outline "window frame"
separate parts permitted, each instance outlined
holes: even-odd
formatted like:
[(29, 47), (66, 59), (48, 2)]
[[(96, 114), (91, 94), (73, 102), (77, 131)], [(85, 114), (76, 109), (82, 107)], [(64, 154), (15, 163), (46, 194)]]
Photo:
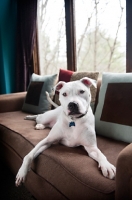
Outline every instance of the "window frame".
[(67, 49), (67, 69), (72, 71), (76, 71), (77, 70), (76, 61), (76, 37), (75, 20), (75, 0), (65, 0), (65, 13), (66, 19), (65, 17), (66, 25), (66, 33)]

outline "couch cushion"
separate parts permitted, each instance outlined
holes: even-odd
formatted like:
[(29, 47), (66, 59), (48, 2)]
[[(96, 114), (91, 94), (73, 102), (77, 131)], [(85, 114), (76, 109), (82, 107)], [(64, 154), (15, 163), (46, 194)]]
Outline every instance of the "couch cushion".
[(45, 92), (47, 91), (52, 99), (54, 94), (53, 92), (53, 88), (55, 85), (57, 81), (57, 74), (51, 75), (47, 75), (43, 76), (33, 73), (31, 77), (31, 79), (28, 88), (24, 103), (22, 109), (22, 111), (29, 112), (35, 114), (40, 114), (46, 111), (51, 109), (51, 105), (47, 99), (46, 94)]
[[(48, 182), (69, 199), (107, 199), (114, 199), (115, 184), (115, 180), (110, 180), (102, 176), (101, 171), (99, 171), (97, 162), (88, 156), (85, 150), (81, 147), (73, 148), (69, 148), (65, 146), (57, 144), (53, 144), (50, 148), (46, 150), (36, 158), (32, 165), (32, 170), (40, 177), (44, 179)], [(4, 144), (8, 145), (21, 159), (41, 140), (47, 136), (49, 132), (49, 129), (41, 130), (34, 130), (35, 121), (24, 120), (25, 114), (20, 111), (15, 112), (4, 113), (0, 114), (0, 141)], [(119, 153), (127, 144), (123, 142), (118, 142), (102, 137), (98, 137), (98, 145), (100, 149), (107, 157), (110, 162), (116, 165), (117, 157)]]
[(102, 83), (99, 94), (99, 98), (98, 103), (95, 114), (95, 120), (96, 130), (99, 135), (102, 135), (108, 137), (126, 142), (132, 142), (132, 121), (130, 116), (132, 116), (132, 73), (104, 73), (102, 79)]

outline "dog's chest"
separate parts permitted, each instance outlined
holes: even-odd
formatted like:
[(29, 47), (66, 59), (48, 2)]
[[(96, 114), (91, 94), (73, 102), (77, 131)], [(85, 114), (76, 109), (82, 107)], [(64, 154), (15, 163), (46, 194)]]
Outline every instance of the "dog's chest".
[(62, 144), (69, 147), (73, 147), (81, 145), (81, 135), (79, 133), (79, 129), (78, 131), (77, 127), (73, 126), (69, 127), (69, 125), (63, 132), (63, 136), (61, 142)]

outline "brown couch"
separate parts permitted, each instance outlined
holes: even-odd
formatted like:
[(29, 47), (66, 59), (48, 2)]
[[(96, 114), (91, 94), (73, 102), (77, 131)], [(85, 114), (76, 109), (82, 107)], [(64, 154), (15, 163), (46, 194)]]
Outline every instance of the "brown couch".
[[(27, 177), (25, 184), (26, 187), (33, 195), (37, 200), (60, 199), (75, 199), (103, 200), (120, 199), (118, 200), (132, 199), (132, 181), (131, 177), (132, 173), (132, 144), (121, 142), (103, 137), (97, 135), (97, 142), (100, 149), (106, 156), (110, 162), (117, 166), (117, 171), (116, 180), (110, 180), (102, 176), (101, 171), (99, 171), (97, 162), (90, 158), (82, 147), (73, 148), (69, 148), (59, 144), (55, 144), (38, 156), (34, 161), (31, 169)], [(42, 139), (49, 133), (49, 129), (41, 130), (34, 130), (35, 121), (24, 120), (24, 117), (28, 114), (21, 111), (22, 106), (26, 93), (25, 91), (21, 93), (17, 93), (5, 95), (0, 95), (0, 152), (2, 161), (6, 163), (13, 173), (16, 174), (20, 166), (25, 155)], [(98, 92), (100, 85), (98, 82)]]

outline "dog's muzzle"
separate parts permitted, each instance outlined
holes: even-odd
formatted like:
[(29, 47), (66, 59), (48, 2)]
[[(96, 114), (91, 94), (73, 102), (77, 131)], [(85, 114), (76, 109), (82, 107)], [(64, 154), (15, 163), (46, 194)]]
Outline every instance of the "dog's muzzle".
[(70, 102), (68, 105), (68, 110), (70, 111), (69, 114), (70, 115), (81, 114), (79, 110), (79, 108), (78, 103), (74, 102)]

